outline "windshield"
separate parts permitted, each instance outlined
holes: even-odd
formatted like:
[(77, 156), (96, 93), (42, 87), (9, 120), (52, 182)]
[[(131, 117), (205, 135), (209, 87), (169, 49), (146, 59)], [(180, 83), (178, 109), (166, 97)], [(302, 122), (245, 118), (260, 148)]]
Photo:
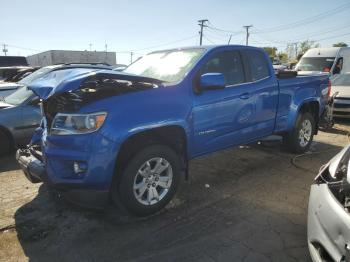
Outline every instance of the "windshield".
[(335, 57), (302, 57), (296, 69), (299, 71), (313, 71), (326, 72), (330, 72), (331, 69), (335, 59)]
[(18, 82), (19, 84), (27, 86), (28, 85), (33, 81), (37, 79), (51, 71), (52, 71), (53, 67), (45, 67), (36, 71), (28, 76), (24, 78), (20, 81)]
[(350, 74), (341, 74), (339, 75), (333, 79), (332, 80), (332, 85), (335, 86), (350, 86)]
[(8, 96), (4, 98), (4, 102), (5, 102), (8, 104), (15, 105), (19, 105), (25, 101), (33, 95), (33, 92), (25, 87), (21, 87), (16, 91)]
[(205, 50), (206, 49), (188, 49), (184, 50), (174, 50), (151, 53), (143, 57), (132, 64), (123, 71), (124, 72), (143, 76), (158, 79), (167, 82), (176, 82), (182, 79), (188, 71), (198, 60)]

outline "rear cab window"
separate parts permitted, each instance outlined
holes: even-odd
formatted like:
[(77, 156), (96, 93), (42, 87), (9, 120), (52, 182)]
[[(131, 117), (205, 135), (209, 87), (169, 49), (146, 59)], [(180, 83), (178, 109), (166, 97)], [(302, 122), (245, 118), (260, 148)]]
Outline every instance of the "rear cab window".
[(202, 67), (200, 71), (200, 75), (208, 73), (223, 73), (225, 80), (225, 85), (228, 86), (240, 84), (245, 82), (245, 76), (241, 57), (239, 51), (221, 51), (213, 55)]
[(269, 63), (268, 63), (265, 55), (262, 51), (254, 50), (245, 50), (244, 52), (247, 64), (246, 65), (248, 68), (249, 73), (250, 77), (250, 81), (253, 82), (261, 80), (270, 77)]

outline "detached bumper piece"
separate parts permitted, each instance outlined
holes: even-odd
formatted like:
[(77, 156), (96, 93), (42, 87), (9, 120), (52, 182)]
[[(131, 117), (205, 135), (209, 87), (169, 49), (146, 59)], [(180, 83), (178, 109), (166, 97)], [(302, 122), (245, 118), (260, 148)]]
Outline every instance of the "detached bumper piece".
[(42, 182), (44, 177), (45, 177), (45, 169), (44, 165), (41, 160), (40, 160), (32, 154), (32, 152), (28, 149), (18, 149), (16, 153), (16, 158), (20, 166), (28, 180), (33, 183), (37, 183)]

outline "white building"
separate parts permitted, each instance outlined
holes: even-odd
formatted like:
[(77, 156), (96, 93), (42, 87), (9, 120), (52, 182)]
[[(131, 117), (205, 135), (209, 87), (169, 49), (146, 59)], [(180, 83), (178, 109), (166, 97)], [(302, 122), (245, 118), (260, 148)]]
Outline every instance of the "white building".
[(106, 63), (112, 65), (116, 65), (116, 52), (94, 51), (80, 51), (58, 50), (50, 50), (44, 52), (29, 56), (27, 58), (29, 65), (34, 66), (45, 66), (57, 64), (68, 63)]

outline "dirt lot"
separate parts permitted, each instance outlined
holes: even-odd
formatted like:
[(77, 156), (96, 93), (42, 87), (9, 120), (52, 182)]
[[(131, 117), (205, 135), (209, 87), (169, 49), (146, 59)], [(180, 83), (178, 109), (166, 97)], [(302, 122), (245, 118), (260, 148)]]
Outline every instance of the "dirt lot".
[(101, 211), (83, 209), (69, 204), (40, 184), (34, 185), (27, 181), (11, 156), (0, 159), (0, 261), (194, 261), (310, 261), (306, 240), (306, 220), (309, 189), (318, 168), (349, 142), (347, 132), (350, 128), (350, 124), (342, 123), (329, 133), (320, 132), (311, 150), (314, 154), (308, 154), (297, 157), (284, 151), (281, 147), (280, 141), (272, 140), (221, 152), (216, 154), (192, 161), (190, 165), (190, 180), (183, 183), (174, 201), (162, 213), (146, 218), (133, 218), (111, 208)]

